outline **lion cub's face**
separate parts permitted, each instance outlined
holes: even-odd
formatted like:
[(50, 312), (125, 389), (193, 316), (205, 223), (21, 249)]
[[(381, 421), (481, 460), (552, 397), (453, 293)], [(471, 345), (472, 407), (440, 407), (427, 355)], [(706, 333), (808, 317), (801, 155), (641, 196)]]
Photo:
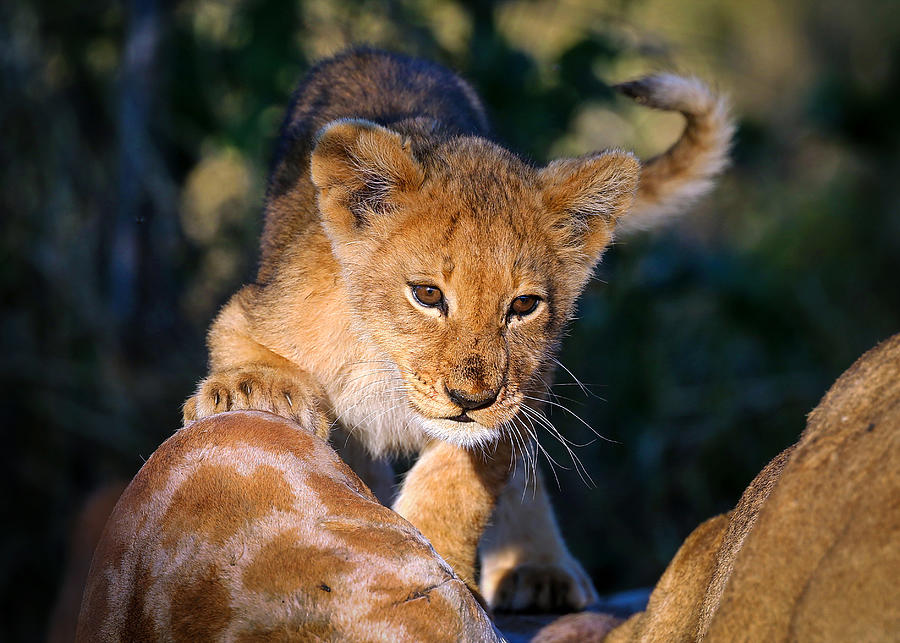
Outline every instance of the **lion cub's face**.
[(324, 129), (312, 158), (312, 178), (317, 187), (324, 225), (340, 263), (359, 331), (377, 343), (396, 365), (411, 406), (426, 419), (425, 426), (434, 436), (467, 446), (494, 439), (529, 398), (540, 397), (545, 384), (541, 381), (578, 294), (611, 236), (616, 218), (628, 209), (640, 169), (631, 155), (611, 153), (581, 159), (558, 161), (541, 170), (534, 169), (496, 145), (479, 138), (454, 139), (416, 150), (399, 134), (364, 121), (339, 121)]

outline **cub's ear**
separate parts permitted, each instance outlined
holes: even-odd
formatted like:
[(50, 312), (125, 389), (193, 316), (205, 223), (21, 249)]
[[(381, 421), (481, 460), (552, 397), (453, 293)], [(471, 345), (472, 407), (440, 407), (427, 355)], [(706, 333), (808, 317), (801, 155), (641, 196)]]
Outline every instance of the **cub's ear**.
[(397, 133), (369, 121), (348, 119), (332, 122), (321, 130), (311, 157), (311, 178), (319, 193), (319, 206), (330, 233), (341, 238), (354, 235), (376, 216), (390, 212), (393, 206), (391, 199), (399, 193), (417, 189), (424, 180), (424, 170), (414, 157), (409, 140)]
[(638, 184), (641, 169), (640, 162), (630, 153), (613, 151), (572, 159), (562, 159), (553, 162), (539, 172), (543, 191), (544, 204), (553, 219), (554, 227), (562, 228), (573, 235), (591, 262), (598, 260), (601, 252), (611, 240), (617, 219), (626, 213), (630, 207)]

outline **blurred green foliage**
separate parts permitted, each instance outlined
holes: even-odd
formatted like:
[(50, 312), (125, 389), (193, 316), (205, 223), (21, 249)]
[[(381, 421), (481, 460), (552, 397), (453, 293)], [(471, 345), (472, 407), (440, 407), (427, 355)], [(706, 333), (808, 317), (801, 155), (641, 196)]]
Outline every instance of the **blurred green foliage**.
[[(71, 521), (86, 493), (112, 476), (131, 476), (161, 440), (180, 424), (180, 404), (205, 371), (204, 331), (219, 304), (254, 272), (263, 182), (287, 95), (311, 60), (362, 40), (442, 61), (466, 74), (485, 98), (502, 139), (536, 161), (610, 145), (636, 147), (643, 155), (659, 151), (678, 135), (679, 120), (650, 113), (613, 96), (606, 83), (660, 67), (697, 71), (731, 93), (740, 122), (734, 166), (713, 197), (665, 231), (624, 239), (609, 252), (581, 307), (561, 359), (586, 385), (587, 395), (563, 372), (556, 391), (565, 404), (605, 437), (577, 450), (597, 485), (587, 488), (571, 468), (560, 471), (556, 504), (567, 537), (604, 592), (652, 584), (687, 533), (705, 517), (729, 509), (758, 469), (800, 434), (805, 416), (835, 377), (860, 354), (900, 327), (900, 198), (896, 109), (900, 95), (900, 15), (878, 0), (845, 5), (836, 1), (669, 3), (659, 0), (462, 2), (458, 0), (196, 0), (164, 5), (149, 1), (69, 3), (52, 0), (11, 0), (0, 5), (0, 163), (0, 411), (7, 440), (3, 463), (7, 526), (0, 539), (4, 640), (39, 639), (57, 587)], [(552, 419), (577, 442), (595, 438), (576, 418), (558, 408)], [(567, 459), (546, 435), (545, 444), (564, 465)]]

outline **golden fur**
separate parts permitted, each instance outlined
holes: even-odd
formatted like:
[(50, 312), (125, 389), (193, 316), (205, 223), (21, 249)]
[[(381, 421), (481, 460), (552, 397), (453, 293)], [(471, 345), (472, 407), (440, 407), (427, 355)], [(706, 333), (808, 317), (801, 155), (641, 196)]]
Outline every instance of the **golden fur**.
[(894, 641), (900, 628), (900, 603), (896, 584), (900, 571), (900, 335), (896, 335), (865, 354), (839, 378), (812, 413), (800, 440), (771, 461), (747, 488), (733, 512), (707, 520), (687, 538), (655, 588), (646, 611), (636, 615), (604, 639), (609, 643), (660, 641)]
[[(625, 92), (657, 108), (682, 110), (688, 118), (685, 134), (669, 152), (642, 166), (631, 154), (612, 150), (534, 167), (493, 141), (478, 97), (464, 81), (436, 64), (366, 49), (349, 52), (319, 64), (299, 88), (288, 111), (267, 195), (258, 281), (241, 289), (222, 310), (209, 332), (210, 375), (184, 407), (186, 422), (230, 409), (259, 409), (308, 422), (317, 412), (334, 420), (375, 456), (435, 449), (417, 464), (408, 480), (431, 481), (405, 485), (395, 506), (423, 530), (468, 582), (475, 577), (474, 547), (494, 507), (495, 495), (479, 482), (507, 475), (511, 457), (480, 460), (474, 469), (467, 451), (507, 442), (520, 458), (535, 435), (525, 414), (538, 415), (560, 337), (582, 289), (621, 219), (655, 220), (705, 191), (724, 162), (732, 127), (721, 101), (695, 80), (660, 75), (622, 86)], [(520, 608), (581, 607), (596, 598), (589, 579), (563, 545), (542, 489), (530, 509), (504, 511), (495, 529), (505, 564), (485, 559), (484, 591), (498, 606)], [(515, 593), (498, 591), (505, 578), (526, 564), (525, 584)], [(425, 306), (414, 295), (417, 286), (441, 289), (441, 305)], [(527, 314), (512, 310), (519, 298), (537, 304)], [(470, 517), (460, 522), (452, 517), (457, 510)], [(517, 507), (523, 494), (507, 494)], [(495, 598), (516, 595), (512, 604)], [(515, 517), (532, 515), (528, 525)], [(441, 549), (454, 542), (460, 551)]]

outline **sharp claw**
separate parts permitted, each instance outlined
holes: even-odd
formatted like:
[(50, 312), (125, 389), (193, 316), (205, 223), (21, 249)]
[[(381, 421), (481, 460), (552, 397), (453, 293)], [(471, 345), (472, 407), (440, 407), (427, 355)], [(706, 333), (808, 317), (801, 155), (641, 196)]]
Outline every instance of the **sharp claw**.
[(214, 406), (217, 408), (220, 402), (220, 396), (218, 392), (216, 392), (214, 398)]
[(284, 395), (288, 403), (290, 408), (293, 409), (293, 405), (291, 397), (289, 393), (284, 391)]

